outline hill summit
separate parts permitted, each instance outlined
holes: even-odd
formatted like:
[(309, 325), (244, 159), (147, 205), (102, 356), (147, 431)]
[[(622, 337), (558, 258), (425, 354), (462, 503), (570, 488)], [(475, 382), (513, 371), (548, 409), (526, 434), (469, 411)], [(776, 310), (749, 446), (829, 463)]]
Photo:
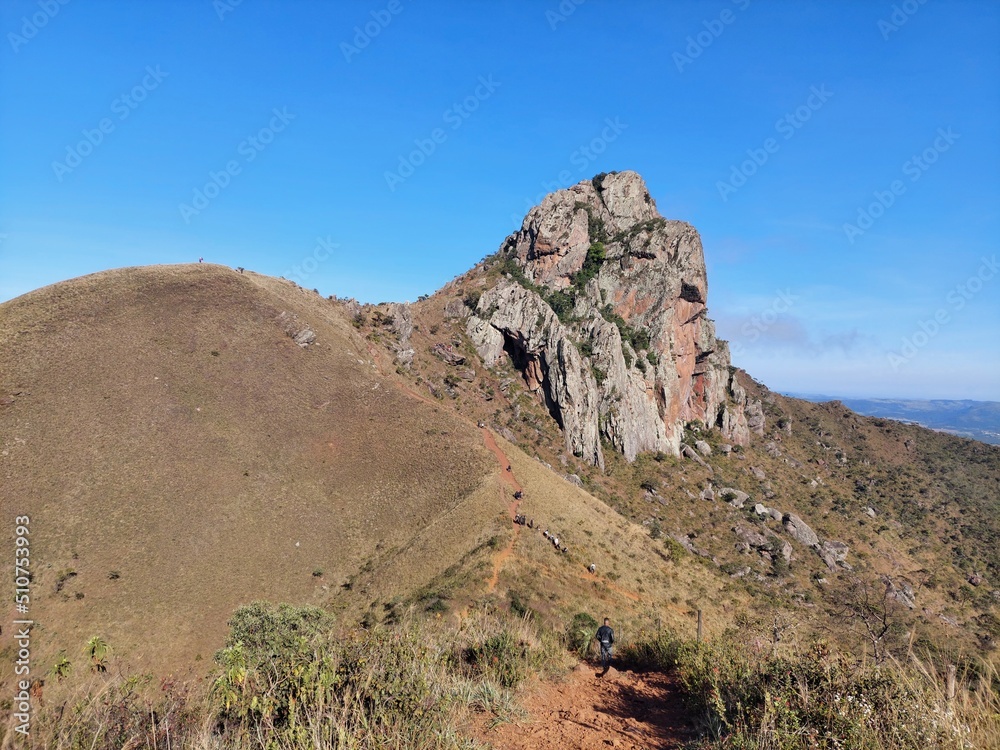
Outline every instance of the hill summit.
[(629, 171), (601, 175), (550, 195), (527, 214), (520, 230), (508, 237), (497, 255), (506, 277), (479, 297), (466, 329), (485, 365), (491, 368), (506, 351), (530, 386), (544, 401), (564, 432), (567, 447), (573, 454), (603, 467), (602, 437), (631, 461), (643, 450), (679, 453), (685, 424), (695, 421), (721, 430), (724, 437), (740, 445), (747, 442), (751, 429), (762, 434), (763, 416), (760, 401), (750, 401), (731, 370), (727, 342), (718, 340), (707, 310), (707, 277), (701, 239), (691, 224), (662, 218), (640, 175)]

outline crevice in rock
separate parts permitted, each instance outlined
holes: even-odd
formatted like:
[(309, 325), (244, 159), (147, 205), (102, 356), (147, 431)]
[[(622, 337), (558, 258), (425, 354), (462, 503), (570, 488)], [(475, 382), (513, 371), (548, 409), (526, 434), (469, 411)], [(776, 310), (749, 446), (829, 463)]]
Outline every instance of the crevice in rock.
[(505, 331), (500, 330), (504, 340), (503, 348), (509, 357), (514, 367), (522, 376), (526, 385), (531, 392), (536, 393), (560, 429), (564, 428), (559, 407), (551, 398), (551, 393), (548, 364), (545, 357), (529, 353), (520, 341)]
[(682, 281), (680, 294), (680, 298), (686, 301), (703, 304), (705, 302), (700, 291), (697, 286)]

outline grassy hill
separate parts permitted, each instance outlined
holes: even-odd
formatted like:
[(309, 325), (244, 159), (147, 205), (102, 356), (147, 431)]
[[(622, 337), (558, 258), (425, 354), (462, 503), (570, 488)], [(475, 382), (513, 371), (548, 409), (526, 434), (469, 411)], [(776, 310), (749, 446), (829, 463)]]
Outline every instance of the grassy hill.
[[(605, 473), (566, 453), (557, 425), (510, 360), (490, 370), (482, 368), (465, 333), (464, 307), (495, 280), (495, 271), (482, 264), (411, 308), (415, 329), (409, 340), (416, 353), (407, 376), (415, 387), (471, 417), (488, 421), (524, 450), (561, 474), (577, 474), (587, 492), (642, 528), (653, 541), (652, 554), (694, 558), (721, 583), (721, 590), (734, 600), (750, 602), (736, 617), (743, 623), (781, 622), (803, 639), (827, 635), (857, 649), (858, 623), (837, 615), (845, 587), (861, 582), (901, 593), (888, 599), (895, 624), (888, 638), (905, 651), (908, 643), (958, 655), (991, 652), (1000, 633), (1000, 544), (1000, 447), (884, 419), (859, 416), (838, 402), (818, 404), (775, 394), (742, 372), (741, 382), (752, 398), (761, 398), (766, 415), (765, 433), (724, 454), (718, 430), (691, 423), (684, 438), (691, 447), (700, 439), (713, 449), (702, 465), (675, 456), (643, 454), (632, 464), (608, 448)], [(790, 536), (781, 520), (786, 513), (799, 517), (818, 534), (820, 541), (847, 544), (843, 562), (831, 568), (818, 553)], [(392, 320), (374, 310), (361, 330), (389, 351), (397, 346)], [(775, 548), (747, 548), (736, 529), (762, 534)], [(448, 345), (468, 361), (457, 367), (433, 353), (435, 345)], [(696, 596), (680, 600), (689, 611), (714, 595), (695, 586)], [(748, 494), (740, 509), (724, 497), (730, 489)], [(753, 511), (757, 503), (779, 513), (775, 519)], [(455, 374), (471, 364), (476, 376), (469, 380)], [(792, 546), (788, 565), (778, 552), (784, 543)], [(614, 550), (603, 550), (602, 562), (627, 567), (609, 556)]]
[[(407, 310), (327, 299), (287, 281), (205, 264), (112, 271), (61, 283), (0, 305), (0, 471), (5, 515), (31, 517), (33, 675), (49, 675), (61, 655), (78, 667), (72, 680), (55, 680), (53, 707), (40, 713), (43, 736), (53, 746), (116, 747), (133, 737), (157, 738), (129, 675), (183, 673), (199, 688), (161, 686), (162, 721), (194, 739), (189, 747), (243, 747), (261, 720), (296, 747), (292, 684), (319, 703), (302, 709), (316, 732), (340, 731), (349, 715), (358, 746), (381, 746), (383, 737), (435, 747), (465, 747), (456, 705), (502, 720), (516, 713), (512, 689), (534, 672), (556, 671), (595, 617), (611, 616), (629, 659), (678, 670), (695, 707), (718, 694), (712, 659), (724, 667), (735, 707), (758, 698), (739, 692), (767, 685), (771, 669), (813, 669), (804, 649), (831, 642), (858, 659), (917, 653), (960, 664), (977, 692), (990, 687), (977, 670), (1000, 636), (1000, 504), (1000, 448), (853, 412), (836, 402), (817, 404), (777, 395), (740, 372), (741, 385), (764, 405), (766, 429), (746, 446), (728, 447), (711, 426), (689, 423), (684, 442), (705, 444), (701, 460), (646, 453), (630, 464), (607, 445), (605, 472), (568, 454), (557, 424), (510, 360), (485, 369), (463, 330), (468, 301), (495, 279), (480, 266)], [(273, 654), (266, 648), (248, 668), (233, 640), (239, 631), (247, 638), (281, 638), (288, 678), (281, 711), (260, 713)], [(788, 532), (787, 514), (795, 515), (841, 555), (832, 563)], [(95, 635), (109, 644), (114, 677), (88, 673), (84, 644)], [(261, 600), (319, 607), (272, 615), (260, 605), (231, 622), (239, 606)], [(0, 653), (0, 692), (12, 694), (12, 646)], [(700, 609), (710, 647), (690, 643)], [(871, 617), (884, 613), (889, 627), (872, 642)], [(58, 711), (77, 705), (79, 723), (67, 729)], [(386, 699), (387, 684), (406, 691), (411, 703)], [(752, 673), (729, 646), (750, 648)], [(874, 610), (862, 610), (857, 597), (874, 593)], [(379, 715), (388, 723), (372, 735), (368, 722)], [(533, 520), (531, 526), (510, 523), (515, 511)], [(558, 552), (542, 531), (558, 536), (566, 552)], [(731, 493), (748, 495), (740, 508)]]
[[(573, 553), (559, 557), (539, 534), (523, 534), (494, 592), (487, 591), (495, 556), (516, 534), (507, 516), (511, 492), (474, 422), (401, 380), (379, 348), (360, 336), (345, 307), (284, 281), (206, 264), (109, 271), (48, 287), (0, 306), (0, 465), (5, 489), (4, 513), (31, 516), (33, 574), (31, 615), (36, 621), (35, 659), (45, 665), (61, 650), (74, 657), (90, 636), (99, 635), (132, 664), (161, 671), (189, 668), (221, 647), (228, 619), (236, 606), (257, 599), (323, 605), (346, 620), (378, 620), (411, 603), (457, 613), (484, 594), (505, 600), (512, 580), (529, 573), (543, 575), (545, 586), (522, 587), (521, 597), (556, 617), (588, 602), (640, 612), (667, 596), (661, 560), (645, 551), (648, 538), (601, 503), (506, 445), (526, 492), (526, 509), (562, 533)], [(632, 558), (617, 589), (580, 576), (592, 559), (607, 567), (600, 547), (613, 538), (622, 555)], [(293, 338), (308, 328), (316, 341), (303, 348)]]

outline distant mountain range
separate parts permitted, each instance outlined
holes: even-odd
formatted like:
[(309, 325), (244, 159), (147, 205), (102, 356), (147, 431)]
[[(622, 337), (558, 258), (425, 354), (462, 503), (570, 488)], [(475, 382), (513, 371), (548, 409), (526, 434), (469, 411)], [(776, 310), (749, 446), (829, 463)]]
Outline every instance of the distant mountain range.
[(936, 430), (1000, 446), (1000, 402), (965, 400), (866, 399), (840, 398), (825, 395), (788, 393), (788, 395), (814, 402), (839, 401), (858, 414), (892, 419), (905, 422), (912, 422)]

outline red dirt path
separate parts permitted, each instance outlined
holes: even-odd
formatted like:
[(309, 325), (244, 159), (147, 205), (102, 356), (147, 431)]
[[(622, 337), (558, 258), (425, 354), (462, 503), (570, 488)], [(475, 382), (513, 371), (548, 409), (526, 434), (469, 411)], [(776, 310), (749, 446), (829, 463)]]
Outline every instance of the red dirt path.
[(679, 748), (692, 737), (672, 679), (661, 673), (639, 673), (611, 671), (603, 677), (590, 665), (580, 664), (563, 682), (541, 684), (525, 699), (526, 718), (491, 729), (483, 727), (477, 732), (478, 739), (489, 743), (497, 750), (582, 750), (616, 748), (635, 750)]
[[(522, 487), (517, 481), (512, 472), (507, 470), (510, 466), (509, 461), (488, 428), (484, 427), (481, 430), (486, 445), (496, 456), (500, 463), (503, 481), (515, 491), (521, 491)], [(509, 544), (494, 557), (492, 574), (488, 582), (488, 592), (493, 592), (498, 584), (500, 572), (505, 562), (511, 555), (521, 530), (521, 525), (514, 525), (514, 535)], [(517, 513), (520, 502), (519, 500), (512, 499), (508, 506), (509, 517), (512, 521)], [(503, 496), (503, 491), (501, 486), (501, 496)]]

